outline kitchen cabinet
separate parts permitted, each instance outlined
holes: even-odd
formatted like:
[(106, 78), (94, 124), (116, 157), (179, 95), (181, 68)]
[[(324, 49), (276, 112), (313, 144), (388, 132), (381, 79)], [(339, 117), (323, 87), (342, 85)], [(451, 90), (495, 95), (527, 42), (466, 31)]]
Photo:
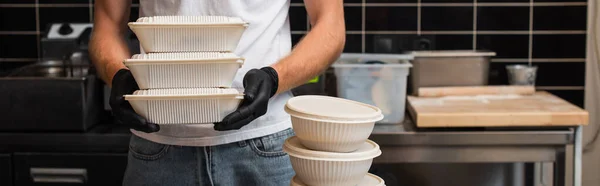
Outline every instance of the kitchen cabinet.
[(61, 185), (71, 185), (69, 184), (92, 186), (99, 185), (121, 185), (127, 162), (127, 154), (113, 153), (87, 153), (83, 154), (75, 153), (16, 153), (13, 155), (14, 179), (14, 186), (35, 186), (42, 185), (46, 186)]
[(9, 154), (0, 154), (0, 185), (5, 186), (11, 186), (13, 185), (12, 181), (13, 181), (12, 175), (11, 157)]

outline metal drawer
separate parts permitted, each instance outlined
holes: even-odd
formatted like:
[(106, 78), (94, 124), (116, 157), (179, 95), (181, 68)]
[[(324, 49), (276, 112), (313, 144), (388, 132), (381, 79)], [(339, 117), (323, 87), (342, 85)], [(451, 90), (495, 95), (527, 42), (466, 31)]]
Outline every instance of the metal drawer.
[(56, 185), (84, 185), (88, 186), (103, 185), (121, 185), (127, 162), (127, 154), (104, 154), (100, 153), (88, 154), (75, 154), (71, 153), (67, 154), (39, 153), (17, 153), (13, 155), (14, 171), (14, 180), (16, 186), (41, 185), (47, 186)]
[(13, 185), (12, 181), (13, 181), (12, 175), (11, 156), (8, 154), (0, 154), (0, 185), (5, 186), (11, 186)]

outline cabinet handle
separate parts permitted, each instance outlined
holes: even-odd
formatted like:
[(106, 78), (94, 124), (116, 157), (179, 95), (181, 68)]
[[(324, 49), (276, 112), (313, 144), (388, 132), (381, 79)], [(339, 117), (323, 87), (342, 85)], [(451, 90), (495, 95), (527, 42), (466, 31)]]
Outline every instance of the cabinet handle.
[(33, 183), (77, 183), (84, 184), (87, 180), (87, 169), (81, 168), (41, 168), (33, 167), (35, 168), (30, 168), (30, 172)]

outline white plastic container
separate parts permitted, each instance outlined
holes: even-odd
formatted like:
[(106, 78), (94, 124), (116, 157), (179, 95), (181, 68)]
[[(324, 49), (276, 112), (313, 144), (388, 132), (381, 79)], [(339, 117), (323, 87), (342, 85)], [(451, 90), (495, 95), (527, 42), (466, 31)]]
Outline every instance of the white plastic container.
[(244, 59), (232, 53), (210, 52), (191, 52), (187, 53), (160, 53), (136, 54), (130, 59), (125, 60), (124, 64), (130, 69), (140, 89), (171, 88), (198, 88), (221, 87), (231, 87), (234, 78), (238, 69), (242, 66)]
[(296, 173), (296, 177), (307, 185), (316, 186), (352, 186), (361, 182), (363, 178), (367, 173), (372, 163), (372, 159), (382, 154), (377, 144), (369, 140), (363, 143), (356, 151), (348, 153), (344, 153), (326, 152), (309, 150), (301, 144), (297, 137), (291, 137), (286, 140), (283, 148), (289, 155), (292, 166)]
[(400, 123), (404, 120), (407, 80), (409, 73), (409, 69), (413, 66), (407, 61), (412, 59), (411, 55), (373, 54), (348, 54), (346, 53), (341, 55), (337, 62), (333, 64), (337, 80), (337, 84), (338, 96), (344, 98), (357, 101), (376, 106), (381, 109), (385, 118), (377, 123), (386, 123), (393, 124)]
[(189, 88), (187, 89), (161, 89), (139, 90), (134, 92), (133, 95), (125, 95), (125, 99), (129, 101), (135, 112), (139, 114), (151, 122), (158, 124), (198, 124), (219, 122), (228, 114), (232, 112), (237, 108), (243, 97), (238, 90), (234, 89), (206, 88)]
[[(369, 173), (366, 174), (359, 184), (355, 185), (358, 186), (385, 186), (385, 184), (384, 180), (377, 176)], [(305, 184), (305, 183), (295, 176), (294, 176), (291, 181), (291, 182), (290, 186), (309, 186)]]
[(198, 51), (234, 51), (242, 35), (248, 24), (241, 19), (236, 17), (216, 16), (155, 16), (153, 17), (144, 17), (140, 18), (135, 22), (130, 22), (128, 25), (138, 38), (144, 51), (147, 52), (175, 52)]
[(354, 151), (360, 147), (369, 137), (374, 127), (375, 122), (381, 120), (383, 117), (381, 110), (373, 106), (346, 99), (332, 97), (307, 95), (308, 96), (298, 96), (290, 99), (286, 104), (285, 111), (291, 115), (292, 124), (296, 135), (302, 144), (310, 149), (322, 151), (337, 152), (349, 152)]

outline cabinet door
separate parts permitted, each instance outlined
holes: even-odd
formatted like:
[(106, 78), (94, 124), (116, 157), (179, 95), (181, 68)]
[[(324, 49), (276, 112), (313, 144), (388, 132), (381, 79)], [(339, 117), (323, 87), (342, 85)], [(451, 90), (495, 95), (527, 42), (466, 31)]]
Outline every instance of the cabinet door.
[(19, 186), (42, 185), (46, 186), (51, 185), (95, 185), (101, 186), (110, 185), (121, 185), (127, 162), (127, 154), (75, 154), (31, 153), (16, 153), (13, 157), (14, 171), (15, 175), (14, 177), (15, 185)]
[(0, 154), (0, 185), (4, 186), (4, 185), (8, 186), (12, 186), (13, 185), (12, 181), (13, 181), (12, 175), (11, 156), (8, 154)]

